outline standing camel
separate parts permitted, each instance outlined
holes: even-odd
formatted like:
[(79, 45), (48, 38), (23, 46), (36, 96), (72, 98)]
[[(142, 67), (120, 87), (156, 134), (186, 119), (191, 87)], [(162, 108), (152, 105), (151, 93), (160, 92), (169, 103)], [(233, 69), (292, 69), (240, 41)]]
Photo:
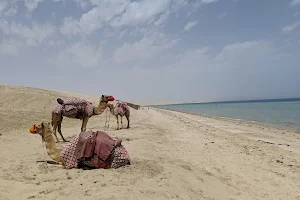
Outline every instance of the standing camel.
[(118, 116), (120, 116), (121, 120), (121, 128), (123, 128), (123, 124), (122, 119), (125, 114), (125, 118), (126, 117), (128, 123), (127, 124), (127, 128), (131, 128), (129, 127), (130, 121), (130, 111), (128, 106), (127, 103), (123, 102), (119, 102), (115, 105), (117, 106), (115, 108), (113, 104), (107, 104), (107, 108), (108, 106), (110, 109), (110, 113), (115, 116), (116, 116), (117, 120), (117, 124), (118, 124), (117, 130), (121, 129), (119, 127), (119, 120)]
[(92, 103), (89, 102), (84, 99), (73, 97), (68, 98), (65, 100), (58, 98), (57, 101), (59, 104), (55, 106), (54, 110), (52, 112), (52, 119), (53, 133), (56, 137), (56, 141), (59, 142), (58, 138), (56, 134), (56, 130), (58, 127), (58, 131), (62, 138), (64, 142), (68, 142), (63, 136), (61, 130), (61, 125), (63, 118), (63, 116), (70, 118), (84, 120), (82, 121), (81, 132), (87, 131), (86, 130), (86, 128), (89, 118), (93, 116), (94, 115), (99, 115), (103, 113), (107, 106), (108, 101), (113, 101), (115, 97), (106, 95), (102, 95), (99, 103), (98, 107), (93, 106)]

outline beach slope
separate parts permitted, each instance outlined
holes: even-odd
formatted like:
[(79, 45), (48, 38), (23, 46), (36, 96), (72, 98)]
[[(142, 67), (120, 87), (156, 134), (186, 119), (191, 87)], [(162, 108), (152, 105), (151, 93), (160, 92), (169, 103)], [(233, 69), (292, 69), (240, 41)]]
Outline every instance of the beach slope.
[[(40, 136), (29, 134), (29, 125), (51, 120), (51, 110), (56, 103), (56, 97), (78, 96), (78, 94), (56, 92), (31, 88), (7, 86), (0, 86), (0, 123), (1, 127), (0, 136), (0, 200), (41, 199), (45, 200), (82, 199), (207, 199), (231, 200), (276, 199), (300, 199), (300, 135), (296, 132), (261, 124), (237, 120), (208, 117), (151, 108), (142, 108), (138, 111), (131, 109), (131, 129), (115, 130), (117, 125), (115, 117), (110, 117), (109, 128), (104, 127), (106, 112), (98, 116), (92, 116), (87, 126), (87, 130), (103, 130), (112, 136), (122, 138), (123, 144), (129, 152), (132, 160), (131, 165), (117, 169), (99, 170), (86, 170), (74, 169), (68, 170), (38, 162), (38, 160), (51, 160), (45, 153)], [(71, 139), (79, 135), (81, 124), (80, 120), (64, 118), (62, 125), (62, 130), (65, 137)], [(99, 100), (95, 97), (83, 96), (97, 105)], [(128, 123), (124, 117), (123, 124)], [(113, 94), (117, 99), (117, 94)]]

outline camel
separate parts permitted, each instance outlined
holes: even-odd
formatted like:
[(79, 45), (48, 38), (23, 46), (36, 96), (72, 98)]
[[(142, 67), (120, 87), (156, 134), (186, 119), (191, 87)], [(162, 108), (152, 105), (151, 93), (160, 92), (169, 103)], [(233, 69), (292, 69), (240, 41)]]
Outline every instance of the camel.
[(42, 140), (45, 144), (46, 149), (48, 156), (58, 163), (62, 163), (62, 159), (60, 154), (61, 150), (61, 148), (57, 147), (55, 143), (55, 140), (52, 134), (51, 126), (49, 122), (45, 123), (44, 122), (37, 126), (35, 125), (31, 126), (30, 131), (33, 134), (39, 134), (42, 138)]
[(115, 107), (113, 104), (107, 104), (107, 106), (110, 110), (110, 113), (115, 116), (116, 116), (117, 120), (117, 125), (118, 123), (117, 130), (119, 130), (120, 129), (119, 124), (119, 120), (118, 116), (120, 116), (121, 120), (121, 127), (123, 130), (123, 124), (122, 119), (125, 114), (128, 124), (127, 122), (127, 129), (131, 127), (129, 126), (130, 122), (130, 111), (128, 106), (127, 103), (123, 102), (118, 102)]
[[(38, 125), (32, 125), (30, 128), (30, 133), (39, 135), (42, 137), (42, 141), (45, 145), (48, 156), (57, 162), (54, 164), (60, 164), (63, 168), (68, 169), (75, 168), (90, 169), (94, 169), (105, 168), (103, 169), (116, 168), (121, 167), (126, 165), (130, 165), (130, 158), (128, 152), (122, 144), (122, 139), (114, 139), (104, 132), (100, 131), (95, 132), (91, 131), (85, 132), (81, 132), (78, 137), (74, 138), (70, 143), (61, 148), (57, 147), (56, 144), (55, 139), (52, 133), (52, 125), (48, 122), (43, 122)], [(47, 163), (53, 164), (53, 161), (47, 161)], [(102, 159), (105, 152), (106, 154), (105, 159)]]
[(58, 138), (56, 134), (56, 130), (58, 127), (58, 131), (62, 138), (64, 142), (68, 142), (63, 136), (61, 130), (61, 125), (63, 118), (63, 116), (70, 118), (78, 119), (82, 120), (81, 132), (87, 131), (86, 130), (86, 128), (89, 118), (93, 116), (94, 115), (99, 115), (103, 113), (106, 108), (108, 101), (114, 101), (114, 96), (102, 95), (100, 99), (100, 101), (98, 107), (94, 107), (91, 103), (83, 99), (75, 97), (68, 98), (65, 100), (60, 99), (62, 98), (58, 98), (57, 101), (59, 104), (58, 106), (57, 104), (52, 112), (52, 118), (53, 134), (55, 135), (56, 141), (57, 142), (59, 142)]

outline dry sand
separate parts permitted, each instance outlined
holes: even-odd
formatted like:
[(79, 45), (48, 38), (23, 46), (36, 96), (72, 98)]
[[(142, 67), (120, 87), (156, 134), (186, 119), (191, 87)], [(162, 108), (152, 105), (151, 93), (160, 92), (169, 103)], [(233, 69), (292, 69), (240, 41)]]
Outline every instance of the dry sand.
[[(150, 108), (142, 108), (138, 111), (132, 110), (131, 123), (131, 129), (116, 130), (116, 119), (111, 117), (109, 130), (104, 127), (106, 113), (91, 118), (87, 126), (88, 129), (99, 130), (106, 130), (110, 135), (122, 138), (124, 146), (128, 149), (132, 160), (132, 165), (117, 169), (84, 171), (79, 169), (68, 170), (36, 162), (38, 160), (50, 159), (44, 152), (40, 136), (29, 134), (29, 125), (43, 121), (50, 121), (52, 107), (56, 104), (56, 98), (71, 95), (56, 92), (22, 87), (0, 86), (0, 123), (1, 127), (0, 144), (0, 200), (43, 199), (43, 200), (84, 199), (209, 199), (229, 200), (238, 199), (271, 199), (300, 199), (300, 135), (295, 132), (261, 124), (214, 117), (207, 117)], [(62, 129), (64, 135), (70, 139), (79, 134), (81, 124), (80, 120), (64, 118)], [(97, 104), (98, 99), (84, 95), (88, 99)]]

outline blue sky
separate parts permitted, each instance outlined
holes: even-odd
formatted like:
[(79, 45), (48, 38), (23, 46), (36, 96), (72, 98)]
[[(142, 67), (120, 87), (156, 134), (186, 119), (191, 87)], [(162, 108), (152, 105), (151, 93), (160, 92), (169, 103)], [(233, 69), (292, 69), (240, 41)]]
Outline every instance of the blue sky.
[(300, 97), (300, 0), (286, 0), (282, 1), (266, 0), (132, 0), (0, 0), (0, 84), (18, 85), (96, 95), (110, 94), (119, 99), (130, 101), (204, 101), (237, 100), (265, 98)]

